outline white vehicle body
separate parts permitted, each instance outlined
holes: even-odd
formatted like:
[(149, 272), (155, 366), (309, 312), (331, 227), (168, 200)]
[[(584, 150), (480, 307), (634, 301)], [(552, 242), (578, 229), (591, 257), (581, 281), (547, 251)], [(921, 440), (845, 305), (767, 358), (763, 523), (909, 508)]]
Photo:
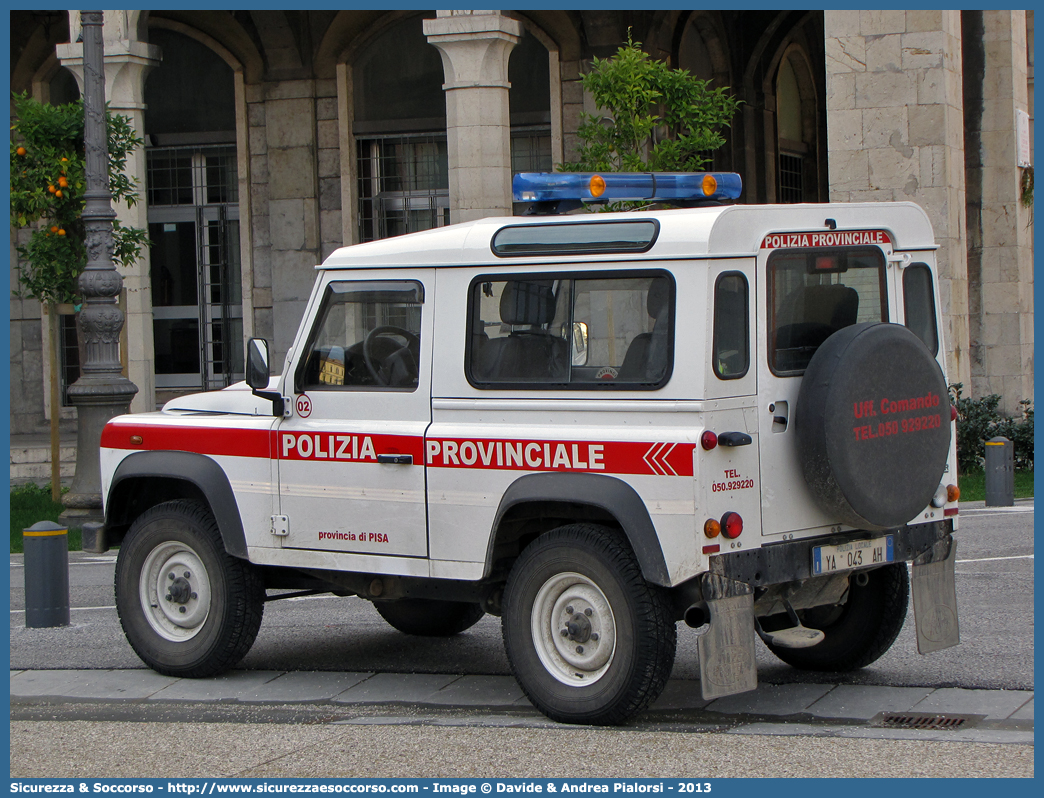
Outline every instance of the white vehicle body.
[[(879, 436), (918, 437), (922, 425), (942, 426), (950, 441), (938, 492), (901, 522), (862, 527), (824, 507), (804, 477), (794, 420), (804, 373), (783, 355), (780, 320), (789, 302), (771, 294), (773, 253), (794, 253), (825, 273), (807, 278), (814, 285), (853, 281), (859, 270), (830, 271), (852, 252), (881, 266), (865, 270), (860, 322), (908, 323), (906, 270), (921, 269), (917, 302), (930, 301), (930, 320), (939, 372), (945, 373), (934, 238), (925, 212), (912, 203), (713, 207), (620, 214), (490, 219), (339, 249), (321, 266), (296, 337), (267, 392), (282, 397), (283, 415), (244, 385), (169, 401), (162, 411), (115, 418), (104, 431), (101, 456), (108, 542), (117, 541), (151, 500), (193, 497), (210, 506), (229, 554), (255, 565), (293, 569), (370, 598), (433, 594), (440, 581), (497, 613), (505, 575), (523, 548), (546, 529), (572, 520), (623, 529), (646, 582), (669, 591), (678, 617), (697, 606), (696, 622), (715, 616), (704, 575), (712, 572), (748, 586), (746, 601), (772, 602), (772, 586), (784, 585), (800, 610), (800, 586), (823, 569), (847, 573), (866, 562), (830, 565), (835, 548), (821, 549), (810, 563), (811, 544), (880, 546), (888, 534), (888, 562), (912, 561), (956, 528), (955, 455), (948, 399), (869, 395), (853, 408), (852, 438), (867, 444)], [(535, 296), (505, 296), (523, 283), (540, 291), (545, 330), (570, 339), (568, 377), (485, 379), (480, 364), (488, 347), (519, 332), (495, 314), (496, 300), (532, 310)], [(324, 319), (362, 313), (368, 299), (415, 326), (378, 370), (390, 384), (347, 385), (348, 349), (318, 345)], [(649, 246), (628, 242), (629, 251), (564, 246), (531, 254), (497, 251), (498, 235), (573, 235), (549, 226), (563, 224), (583, 238), (583, 226), (648, 223)], [(621, 381), (625, 344), (644, 335), (649, 359), (658, 339), (669, 343), (664, 377), (629, 385)], [(749, 348), (730, 366), (717, 336), (729, 324), (725, 307), (714, 309), (722, 282), (745, 300), (744, 321), (729, 327)], [(669, 287), (669, 332), (652, 315), (654, 285)], [(375, 317), (368, 325), (390, 325), (356, 349), (399, 335), (400, 326)], [(706, 696), (750, 689), (749, 681), (724, 679), (724, 686), (703, 688)], [(731, 513), (743, 519), (741, 533), (709, 536)], [(319, 358), (320, 377), (303, 377)], [(710, 431), (723, 445), (704, 446)], [(186, 487), (161, 488), (168, 478)]]

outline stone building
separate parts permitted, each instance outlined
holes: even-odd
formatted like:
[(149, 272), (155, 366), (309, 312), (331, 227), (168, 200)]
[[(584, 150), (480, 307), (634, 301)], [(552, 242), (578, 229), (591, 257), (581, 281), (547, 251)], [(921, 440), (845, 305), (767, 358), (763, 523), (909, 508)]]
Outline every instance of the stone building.
[[(140, 183), (143, 202), (118, 211), (124, 223), (148, 228), (153, 246), (126, 276), (122, 303), (127, 315), (123, 351), (128, 377), (140, 388), (131, 409), (149, 410), (179, 392), (217, 388), (242, 378), (243, 339), (250, 335), (268, 338), (277, 364), (292, 340), (318, 264), (337, 246), (510, 211), (511, 173), (549, 169), (575, 155), (580, 112), (594, 110), (579, 81), (590, 58), (610, 56), (630, 33), (648, 53), (725, 86), (743, 101), (713, 166), (742, 173), (745, 203), (910, 198), (927, 208), (941, 246), (942, 298), (951, 352), (950, 373), (970, 394), (1001, 393), (1008, 410), (1033, 392), (1032, 209), (1021, 203), (1024, 174), (1016, 153), (1019, 113), (1032, 116), (1032, 12), (1012, 11), (119, 11), (105, 11), (106, 96), (113, 110), (131, 117), (147, 144), (128, 166)], [(82, 69), (78, 13), (11, 11), (11, 88), (54, 103), (79, 97)], [(43, 353), (49, 344), (37, 302), (11, 300), (11, 430), (17, 434), (42, 430), (50, 413)], [(77, 378), (75, 325), (62, 316), (63, 387)], [(12, 232), (12, 287), (16, 287), (16, 233)]]

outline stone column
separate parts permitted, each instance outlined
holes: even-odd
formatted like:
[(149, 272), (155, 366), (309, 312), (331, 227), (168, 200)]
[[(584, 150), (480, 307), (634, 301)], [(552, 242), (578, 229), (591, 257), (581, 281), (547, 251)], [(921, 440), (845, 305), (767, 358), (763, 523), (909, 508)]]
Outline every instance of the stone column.
[[(148, 72), (161, 61), (160, 47), (136, 40), (136, 31), (141, 11), (116, 10), (104, 12), (103, 32), (105, 75), (105, 96), (111, 111), (128, 117), (138, 136), (144, 136), (144, 85)], [(126, 368), (130, 380), (140, 388), (131, 405), (132, 412), (155, 410), (154, 354), (149, 250), (144, 248), (137, 262), (123, 274), (126, 312)], [(147, 228), (146, 175), (146, 160), (144, 148), (138, 148), (128, 157), (126, 171), (137, 183), (140, 200), (133, 208), (120, 204), (116, 210), (117, 219), (125, 226)], [(80, 12), (70, 11), (70, 44), (57, 45), (57, 55), (62, 65), (74, 74), (82, 95), (84, 91), (83, 56), (82, 45), (76, 42), (81, 30)]]
[(830, 199), (834, 201), (915, 201), (927, 211), (940, 247), (937, 253), (949, 381), (971, 385), (968, 319), (968, 277), (965, 226), (965, 175), (960, 12), (943, 10), (831, 11), (824, 11)]
[(503, 15), (498, 11), (437, 11), (437, 19), (424, 20), (423, 29), (428, 41), (440, 51), (444, 67), (446, 101), (450, 205), (451, 221), (455, 223), (511, 213), (511, 168), (508, 63), (510, 52), (522, 36), (522, 24)]
[[(1016, 140), (1016, 110), (1028, 111), (1026, 11), (990, 10), (981, 12), (982, 47), (977, 56), (983, 58), (981, 77), (981, 118), (968, 120), (980, 139), (976, 170), (969, 175), (978, 179), (981, 202), (973, 204), (969, 196), (969, 240), (978, 245), (971, 252), (979, 278), (972, 287), (972, 395), (1001, 394), (1003, 411), (1017, 413), (1019, 400), (1033, 397), (1034, 304), (1033, 289), (1033, 211), (1021, 203), (1021, 170), (1017, 167)], [(980, 79), (978, 74), (965, 79)]]

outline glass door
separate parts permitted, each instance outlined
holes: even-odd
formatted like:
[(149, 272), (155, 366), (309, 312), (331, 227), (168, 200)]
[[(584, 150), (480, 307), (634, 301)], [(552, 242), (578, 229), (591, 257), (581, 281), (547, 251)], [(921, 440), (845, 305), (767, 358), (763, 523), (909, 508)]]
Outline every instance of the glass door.
[(239, 213), (236, 192), (235, 150), (229, 147), (153, 149), (149, 153), (149, 224), (156, 380), (157, 389), (213, 390), (243, 379), (242, 302), (239, 242)]

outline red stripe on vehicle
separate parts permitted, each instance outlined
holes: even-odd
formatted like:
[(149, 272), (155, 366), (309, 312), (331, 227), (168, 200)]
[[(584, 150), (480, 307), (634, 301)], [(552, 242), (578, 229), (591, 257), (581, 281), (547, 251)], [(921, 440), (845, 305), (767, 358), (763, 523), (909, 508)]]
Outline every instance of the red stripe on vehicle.
[(693, 476), (693, 452), (695, 445), (691, 443), (521, 440), (430, 438), (425, 443), (425, 461), (428, 466), (444, 468), (473, 468), (503, 470), (592, 472), (623, 474), (652, 474), (664, 476)]
[(278, 430), (273, 433), (276, 458), (284, 460), (331, 460), (345, 462), (376, 462), (377, 455), (412, 455), (415, 465), (421, 465), (423, 456), (423, 438), (416, 436), (384, 434), (371, 435), (362, 433), (301, 431)]
[(559, 471), (693, 477), (693, 444), (670, 442), (628, 442), (429, 438), (405, 435), (352, 433), (341, 431), (270, 430), (196, 426), (192, 427), (130, 424), (113, 422), (104, 427), (101, 439), (102, 448), (138, 451), (158, 450), (185, 451), (217, 456), (264, 458), (298, 461), (323, 461), (376, 463), (378, 454), (411, 454), (415, 465), (425, 463), (430, 467), (533, 471)]
[[(102, 448), (145, 451), (152, 450), (182, 451), (213, 455), (269, 458), (271, 453), (269, 431), (222, 427), (194, 427), (130, 424), (111, 422), (103, 428), (100, 444)], [(141, 443), (132, 441), (132, 436), (140, 437)]]

